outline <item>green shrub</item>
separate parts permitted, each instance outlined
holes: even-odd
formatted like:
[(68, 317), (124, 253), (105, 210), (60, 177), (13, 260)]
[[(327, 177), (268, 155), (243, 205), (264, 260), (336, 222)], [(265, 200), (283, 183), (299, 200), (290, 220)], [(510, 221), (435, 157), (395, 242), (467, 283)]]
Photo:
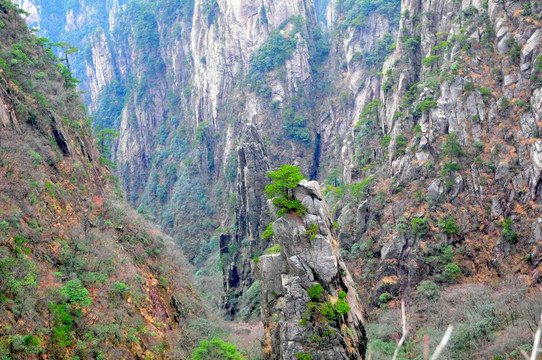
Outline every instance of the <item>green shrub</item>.
[(272, 236), (273, 236), (274, 233), (272, 228), (273, 224), (273, 222), (271, 222), (267, 227), (265, 231), (263, 232), (262, 236), (262, 240), (266, 239)]
[(451, 214), (446, 216), (439, 220), (439, 224), (442, 228), (443, 232), (447, 233), (448, 234), (456, 234), (460, 233), (461, 229), (460, 228), (455, 222), (454, 216)]
[(503, 97), (500, 104), (500, 110), (503, 114), (504, 113), (508, 112), (511, 106), (510, 100), (506, 97)]
[(431, 300), (437, 299), (440, 295), (440, 293), (439, 288), (437, 284), (430, 280), (425, 280), (421, 282), (417, 288), (417, 291), (419, 295)]
[(391, 136), (389, 135), (385, 135), (387, 136), (384, 136), (381, 142), (381, 145), (383, 148), (387, 148), (389, 145), (391, 141)]
[(324, 289), (323, 288), (320, 284), (315, 284), (307, 289), (307, 292), (311, 300), (318, 300), (321, 296), (323, 292)]
[(235, 345), (224, 341), (216, 337), (209, 341), (201, 341), (199, 347), (195, 349), (190, 359), (193, 360), (208, 360), (212, 359), (231, 360), (242, 360), (243, 358), (237, 350)]
[(336, 302), (334, 306), (334, 311), (340, 316), (347, 314), (351, 309), (347, 302), (343, 299), (341, 299), (339, 298)]
[(444, 280), (451, 284), (453, 284), (457, 282), (460, 278), (462, 274), (460, 268), (454, 263), (450, 263), (445, 266), (443, 276)]
[(317, 236), (319, 230), (318, 225), (314, 224), (311, 224), (304, 234), (306, 236), (310, 236), (310, 240), (311, 242), (316, 238), (316, 234)]
[(279, 208), (278, 215), (282, 215), (286, 213), (294, 213), (299, 216), (306, 212), (306, 208), (302, 204), (300, 201), (293, 199), (287, 199), (278, 197), (280, 198), (273, 198), (273, 204)]
[(475, 146), (476, 151), (480, 153), (481, 152), (484, 150), (485, 144), (482, 142), (477, 141), (473, 142), (473, 144), (474, 148)]
[(123, 281), (116, 281), (113, 285), (113, 289), (114, 293), (118, 295), (121, 299), (122, 298), (129, 292), (129, 288), (127, 284)]
[(475, 84), (472, 82), (468, 82), (464, 85), (463, 92), (466, 93), (472, 91), (475, 89)]
[(42, 160), (41, 155), (32, 150), (30, 150), (30, 154), (32, 159), (32, 164), (37, 168), (40, 164)]
[(509, 48), (510, 49), (506, 52), (514, 63), (518, 63), (519, 62), (522, 49), (522, 46), (518, 44), (514, 37), (512, 36), (506, 40), (506, 44)]
[(403, 135), (398, 135), (396, 138), (396, 147), (394, 151), (394, 156), (404, 155), (407, 144), (407, 140), (405, 136)]
[(400, 233), (406, 233), (407, 229), (408, 231), (408, 226), (407, 219), (403, 216), (401, 216), (397, 221), (397, 223), (395, 227), (395, 230)]
[[(388, 359), (392, 357), (396, 348), (396, 344), (393, 342), (385, 342), (379, 339), (371, 340), (370, 346), (371, 352), (377, 356), (382, 354), (386, 356), (377, 357), (379, 359)], [(407, 358), (404, 355), (405, 350), (404, 346), (400, 351), (398, 359), (402, 360)]]
[(411, 223), (414, 236), (415, 235), (424, 235), (428, 232), (427, 220), (423, 218), (413, 218), (412, 220), (411, 218)]
[(1, 223), (0, 221), (0, 231), (4, 233), (5, 235), (9, 231), (10, 225), (10, 223), (6, 221), (2, 221)]
[(392, 296), (389, 293), (385, 292), (386, 293), (382, 293), (379, 297), (378, 305), (381, 307), (386, 304), (390, 301), (392, 300)]
[(276, 244), (267, 250), (267, 254), (271, 255), (272, 254), (276, 254), (281, 252), (282, 246), (280, 244)]

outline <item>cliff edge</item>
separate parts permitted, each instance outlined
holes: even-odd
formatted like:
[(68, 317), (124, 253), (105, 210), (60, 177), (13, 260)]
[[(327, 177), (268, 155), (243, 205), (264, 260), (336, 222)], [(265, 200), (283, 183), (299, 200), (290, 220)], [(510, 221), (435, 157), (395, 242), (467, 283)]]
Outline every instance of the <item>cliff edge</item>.
[[(258, 259), (261, 284), (261, 303), (267, 343), (264, 351), (267, 359), (364, 359), (367, 340), (358, 297), (351, 278), (339, 253), (338, 243), (326, 202), (323, 198), (318, 182), (302, 180), (296, 188), (292, 189), (293, 197), (305, 206), (306, 212), (299, 216), (290, 212), (278, 218), (272, 225), (274, 246)], [(270, 201), (272, 213), (275, 208)]]

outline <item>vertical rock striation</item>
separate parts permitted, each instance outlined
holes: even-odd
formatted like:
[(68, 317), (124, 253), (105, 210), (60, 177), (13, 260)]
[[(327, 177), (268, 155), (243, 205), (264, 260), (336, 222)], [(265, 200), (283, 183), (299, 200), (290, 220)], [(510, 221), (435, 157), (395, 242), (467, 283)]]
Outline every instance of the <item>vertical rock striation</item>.
[(259, 258), (259, 277), (261, 281), (261, 305), (265, 328), (267, 345), (265, 349), (267, 359), (292, 359), (305, 357), (315, 359), (364, 359), (367, 341), (358, 297), (351, 277), (339, 253), (338, 243), (330, 216), (327, 204), (323, 198), (318, 183), (303, 180), (293, 191), (293, 196), (308, 209), (300, 218), (294, 214), (287, 214), (282, 216), (273, 223), (274, 242), (282, 247), (279, 253), (264, 255)]
[(255, 263), (251, 260), (258, 255), (259, 250), (267, 247), (269, 240), (262, 239), (262, 234), (269, 221), (269, 217), (265, 201), (261, 195), (269, 181), (266, 174), (269, 170), (268, 160), (264, 146), (254, 127), (250, 127), (244, 140), (237, 149), (238, 160), (237, 189), (236, 226), (234, 231), (222, 235), (220, 239), (220, 246), (221, 256), (230, 260), (224, 262), (223, 273), (223, 278), (225, 294), (222, 302), (224, 308), (229, 316), (233, 316), (241, 310), (243, 314), (248, 315), (254, 311), (257, 304), (244, 301), (240, 299), (246, 290), (250, 288), (255, 278)]

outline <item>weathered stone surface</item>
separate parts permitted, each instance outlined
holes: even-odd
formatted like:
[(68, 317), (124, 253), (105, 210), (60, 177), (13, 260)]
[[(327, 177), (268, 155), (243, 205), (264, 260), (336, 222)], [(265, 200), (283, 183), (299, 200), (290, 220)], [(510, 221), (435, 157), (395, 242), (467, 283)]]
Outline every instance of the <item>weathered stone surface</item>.
[[(244, 304), (243, 294), (252, 284), (255, 278), (255, 268), (253, 260), (257, 251), (267, 247), (269, 241), (261, 238), (270, 220), (267, 210), (267, 202), (262, 195), (269, 180), (266, 174), (269, 170), (267, 156), (264, 146), (255, 128), (247, 128), (247, 135), (237, 149), (237, 195), (239, 203), (235, 215), (237, 228), (229, 234), (221, 236), (221, 255), (226, 256), (231, 255), (231, 261), (225, 263), (223, 270), (223, 280), (225, 293), (222, 300), (222, 305), (230, 316), (235, 316), (241, 307), (246, 306), (248, 312), (254, 311), (254, 304)], [(229, 254), (231, 248), (235, 249), (235, 254)], [(241, 297), (240, 302), (235, 297)]]
[[(311, 354), (313, 359), (364, 359), (366, 347), (366, 336), (362, 319), (358, 297), (351, 278), (338, 252), (338, 243), (332, 227), (326, 202), (319, 199), (319, 188), (317, 183), (301, 182), (293, 192), (298, 199), (304, 197), (301, 201), (309, 205), (311, 213), (306, 213), (299, 217), (294, 214), (285, 214), (273, 223), (273, 242), (282, 246), (280, 254), (264, 255), (260, 257), (258, 274), (262, 284), (262, 313), (266, 329), (266, 340), (268, 344), (266, 358), (271, 359), (295, 359), (297, 354)], [(351, 310), (343, 315), (337, 314), (328, 319), (317, 311), (312, 311), (310, 305), (337, 301), (340, 292), (345, 292), (345, 299)], [(320, 299), (310, 299), (307, 289), (319, 283), (324, 290)], [(332, 333), (325, 342), (316, 343), (311, 337), (320, 336), (325, 331), (329, 332), (331, 328)], [(317, 233), (310, 232), (313, 226), (317, 226)]]
[(437, 198), (444, 193), (444, 186), (441, 180), (439, 179), (435, 179), (431, 184), (427, 190), (427, 197), (430, 198)]

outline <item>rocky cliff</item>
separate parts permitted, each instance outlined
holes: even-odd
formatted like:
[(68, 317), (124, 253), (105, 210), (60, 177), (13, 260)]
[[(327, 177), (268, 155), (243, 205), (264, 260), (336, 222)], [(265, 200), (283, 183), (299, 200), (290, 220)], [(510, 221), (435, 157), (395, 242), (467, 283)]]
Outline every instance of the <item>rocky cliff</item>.
[[(219, 227), (224, 234), (220, 245), (225, 287), (224, 306), (231, 315), (242, 309), (249, 314), (255, 308), (242, 298), (253, 285), (254, 258), (269, 244), (261, 239), (267, 212), (258, 196), (265, 182), (265, 172), (284, 163), (298, 164), (310, 178), (326, 180), (332, 218), (338, 221), (337, 239), (357, 285), (373, 308), (415, 292), (423, 279), (441, 286), (521, 273), (529, 285), (539, 284), (541, 263), (540, 210), (541, 169), (540, 120), (541, 111), (540, 6), (534, 1), (314, 1), (164, 1), (135, 1), (107, 4), (101, 18), (109, 21), (93, 32), (80, 67), (88, 70), (89, 103), (98, 124), (119, 129), (121, 133), (112, 153), (128, 198), (144, 214), (152, 214), (180, 243), (193, 264), (201, 265), (213, 250), (212, 232)], [(62, 18), (90, 19), (91, 8), (79, 6), (62, 10)]]
[(199, 339), (197, 333), (187, 331), (188, 325), (203, 313), (183, 269), (187, 265), (170, 238), (148, 223), (122, 202), (116, 193), (119, 189), (95, 143), (88, 117), (75, 88), (75, 80), (65, 66), (59, 63), (46, 39), (38, 38), (31, 34), (12, 3), (2, 0), (0, 6), (0, 316), (0, 358), (126, 358), (186, 358)]
[[(378, 275), (372, 278), (375, 304), (384, 292), (399, 297), (425, 278), (444, 279), (451, 263), (459, 265), (461, 276), (477, 278), (491, 274), (503, 277), (508, 271), (534, 274), (529, 281), (540, 282), (536, 269), (540, 266), (539, 207), (540, 203), (539, 132), (541, 71), (539, 8), (529, 2), (454, 3), (445, 1), (426, 3), (403, 1), (400, 30), (394, 50), (383, 65), (383, 84), (373, 100), (362, 112), (354, 133), (359, 162), (355, 167), (362, 181), (353, 187), (354, 201), (342, 209), (339, 222), (344, 226), (341, 238), (355, 256), (361, 255)], [(349, 236), (353, 230), (357, 238)]]
[[(365, 359), (367, 339), (362, 319), (360, 303), (351, 277), (339, 253), (339, 246), (327, 204), (323, 198), (318, 182), (302, 180), (292, 191), (292, 198), (301, 202), (308, 211), (299, 217), (293, 213), (288, 213), (275, 220), (272, 226), (274, 246), (258, 259), (259, 278), (261, 282), (262, 314), (265, 323), (266, 343), (264, 347), (267, 359), (291, 359), (295, 358), (322, 359)], [(277, 212), (271, 202), (272, 211)]]
[(262, 195), (269, 180), (266, 174), (269, 170), (268, 160), (265, 148), (255, 128), (247, 130), (247, 135), (237, 149), (237, 183), (238, 187), (236, 195), (231, 200), (236, 202), (235, 211), (235, 228), (220, 236), (220, 255), (223, 261), (223, 276), (225, 295), (223, 301), (224, 307), (228, 315), (233, 317), (240, 313), (245, 316), (250, 316), (255, 312), (259, 312), (259, 293), (255, 292), (256, 297), (248, 298), (244, 296), (254, 284), (255, 274), (255, 263), (251, 260), (260, 255), (262, 250), (268, 247), (269, 240), (262, 239), (262, 234), (270, 220), (265, 199)]

